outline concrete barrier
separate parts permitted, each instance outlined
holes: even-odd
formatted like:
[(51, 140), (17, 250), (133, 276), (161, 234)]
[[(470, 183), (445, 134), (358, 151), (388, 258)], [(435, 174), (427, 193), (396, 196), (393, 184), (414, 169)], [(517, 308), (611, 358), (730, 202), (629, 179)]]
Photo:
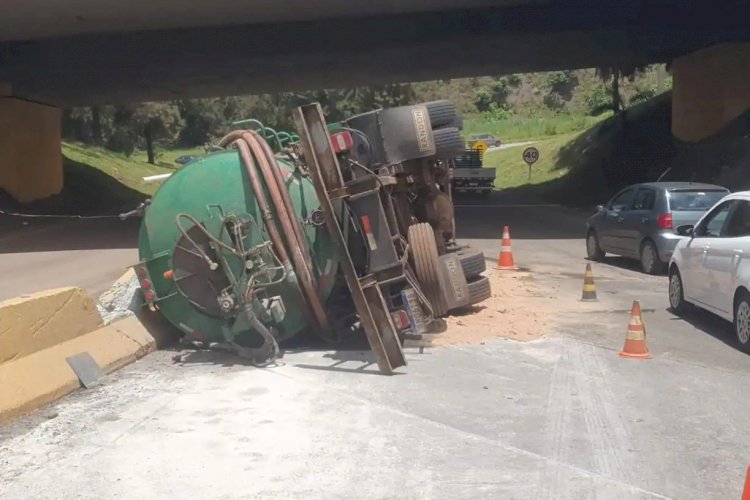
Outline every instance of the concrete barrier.
[(101, 327), (101, 319), (92, 299), (79, 289), (68, 288), (35, 294), (29, 297), (0, 302), (0, 421), (27, 412), (64, 395), (79, 387), (78, 379), (65, 358), (87, 351), (107, 373), (122, 367), (156, 349), (157, 341), (134, 315)]
[(69, 287), (39, 292), (29, 296), (10, 299), (0, 302), (0, 364), (20, 358), (92, 331), (102, 325), (102, 319), (92, 298), (79, 288)]

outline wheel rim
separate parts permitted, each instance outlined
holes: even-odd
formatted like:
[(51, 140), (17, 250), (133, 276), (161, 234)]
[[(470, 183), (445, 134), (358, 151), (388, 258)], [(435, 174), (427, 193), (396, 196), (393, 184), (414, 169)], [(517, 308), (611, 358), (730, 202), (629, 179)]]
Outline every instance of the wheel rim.
[(597, 253), (597, 244), (595, 236), (592, 234), (590, 234), (587, 239), (587, 250), (589, 257), (594, 257)]
[(737, 318), (736, 327), (738, 339), (743, 345), (748, 343), (750, 340), (750, 306), (744, 299), (740, 304), (737, 311)]
[(645, 270), (650, 271), (653, 267), (655, 259), (654, 251), (651, 245), (645, 245), (642, 254), (642, 263)]
[(679, 307), (681, 300), (682, 290), (681, 281), (679, 275), (676, 273), (670, 277), (669, 288), (669, 292), (670, 304), (675, 310)]

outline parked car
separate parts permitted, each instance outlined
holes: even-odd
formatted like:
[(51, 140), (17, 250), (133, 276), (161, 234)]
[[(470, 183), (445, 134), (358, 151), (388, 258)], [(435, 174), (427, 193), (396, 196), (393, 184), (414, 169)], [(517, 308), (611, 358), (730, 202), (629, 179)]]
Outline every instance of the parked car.
[(468, 141), (468, 148), (473, 149), (476, 143), (480, 141), (480, 140), (486, 143), (490, 147), (497, 147), (501, 145), (501, 140), (490, 134), (474, 134), (476, 135), (471, 135)]
[(175, 162), (176, 163), (180, 165), (184, 165), (199, 158), (198, 156), (190, 155), (184, 155), (179, 157), (174, 160)]
[(734, 323), (735, 333), (743, 350), (750, 353), (750, 255), (750, 191), (731, 194), (725, 197), (694, 225), (681, 225), (676, 230), (684, 237), (675, 248), (669, 267), (669, 297), (671, 308), (677, 313), (683, 313), (690, 304), (700, 307)]
[(607, 252), (640, 260), (643, 271), (649, 274), (656, 274), (664, 271), (681, 236), (675, 233), (674, 228), (681, 225), (695, 224), (706, 211), (729, 192), (726, 188), (716, 185), (680, 182), (654, 182), (630, 186), (617, 193), (606, 205), (596, 207), (596, 213), (587, 221), (586, 244), (588, 257), (592, 260), (601, 260)]

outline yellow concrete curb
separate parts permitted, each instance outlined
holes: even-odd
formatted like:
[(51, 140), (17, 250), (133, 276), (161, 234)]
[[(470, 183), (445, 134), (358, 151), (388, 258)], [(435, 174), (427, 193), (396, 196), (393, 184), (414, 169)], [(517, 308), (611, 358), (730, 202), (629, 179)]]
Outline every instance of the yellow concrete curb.
[(39, 351), (80, 336), (94, 330), (102, 325), (102, 319), (92, 298), (80, 288), (68, 287), (39, 292), (28, 296), (10, 299), (0, 302), (0, 364), (27, 356)]
[(156, 341), (136, 317), (128, 317), (96, 330), (22, 357), (0, 364), (0, 421), (16, 416), (52, 401), (74, 390), (80, 386), (78, 379), (66, 361), (67, 357), (87, 351), (108, 374), (140, 358), (156, 349)]

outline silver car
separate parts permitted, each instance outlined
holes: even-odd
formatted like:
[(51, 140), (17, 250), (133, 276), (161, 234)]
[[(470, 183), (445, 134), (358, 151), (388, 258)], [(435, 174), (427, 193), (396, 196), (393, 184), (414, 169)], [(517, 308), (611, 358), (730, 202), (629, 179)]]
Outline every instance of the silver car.
[(664, 272), (677, 243), (682, 237), (677, 235), (674, 229), (682, 225), (695, 224), (705, 212), (729, 192), (726, 188), (714, 185), (683, 182), (654, 182), (629, 186), (618, 193), (604, 206), (597, 206), (595, 214), (587, 220), (586, 242), (588, 259), (600, 260), (608, 253), (639, 259), (644, 272), (651, 274)]

